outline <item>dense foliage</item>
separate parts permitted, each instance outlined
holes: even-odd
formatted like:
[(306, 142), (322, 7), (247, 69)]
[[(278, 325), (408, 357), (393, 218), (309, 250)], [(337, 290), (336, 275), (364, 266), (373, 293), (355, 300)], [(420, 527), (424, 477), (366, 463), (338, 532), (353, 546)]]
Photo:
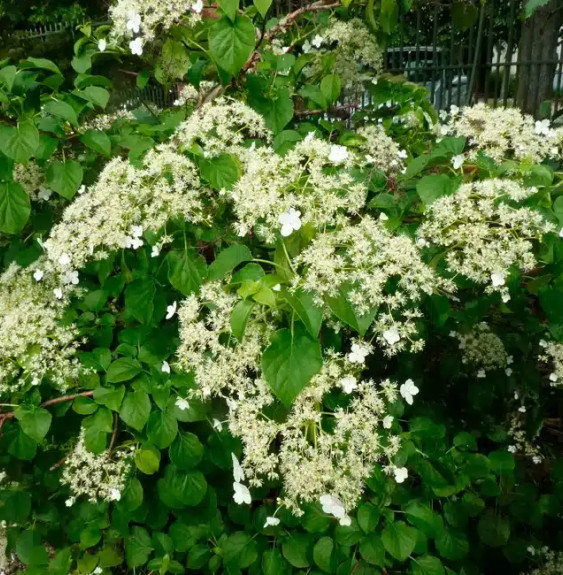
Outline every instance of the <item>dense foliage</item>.
[[(36, 575), (121, 573), (380, 574), (562, 573), (563, 563), (560, 513), (563, 496), (560, 402), (563, 377), (562, 195), (560, 163), (563, 133), (514, 109), (491, 110), (482, 105), (436, 114), (423, 88), (382, 73), (382, 47), (395, 21), (393, 1), (363, 6), (320, 2), (276, 20), (269, 0), (241, 7), (237, 0), (220, 0), (217, 6), (188, 1), (121, 0), (110, 8), (111, 27), (83, 27), (67, 77), (51, 60), (36, 58), (0, 62), (0, 311), (0, 571)], [(112, 85), (103, 72), (117, 61), (142, 87), (156, 82), (178, 93), (173, 107), (162, 111), (147, 103), (135, 110), (108, 108)]]

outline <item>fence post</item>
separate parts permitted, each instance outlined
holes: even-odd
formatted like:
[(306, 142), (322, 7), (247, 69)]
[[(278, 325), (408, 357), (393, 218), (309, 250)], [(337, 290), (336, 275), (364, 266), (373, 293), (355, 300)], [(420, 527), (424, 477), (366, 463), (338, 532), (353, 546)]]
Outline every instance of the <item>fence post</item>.
[(466, 100), (465, 105), (470, 105), (473, 95), (472, 93), (476, 75), (477, 67), (478, 65), (482, 39), (482, 34), (484, 21), (485, 7), (485, 2), (481, 1), (477, 36), (476, 45), (470, 79), (467, 90)]

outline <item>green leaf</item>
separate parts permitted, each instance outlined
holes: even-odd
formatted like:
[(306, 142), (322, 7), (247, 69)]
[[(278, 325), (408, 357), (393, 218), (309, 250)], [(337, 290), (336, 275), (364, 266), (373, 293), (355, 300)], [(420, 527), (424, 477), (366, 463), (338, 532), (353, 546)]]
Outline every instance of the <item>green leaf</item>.
[(133, 392), (127, 392), (120, 411), (120, 417), (125, 423), (137, 431), (141, 431), (147, 422), (151, 411), (151, 403), (147, 393), (140, 391)]
[(178, 508), (184, 506), (197, 506), (203, 499), (207, 491), (207, 483), (202, 473), (198, 471), (186, 471), (178, 469), (175, 465), (171, 464), (166, 467), (165, 473), (163, 478), (159, 479), (157, 486), (160, 499), (167, 505), (173, 508)]
[[(161, 58), (159, 63), (162, 68), (165, 75), (162, 79), (167, 80), (173, 80), (182, 79), (188, 71), (190, 64), (189, 54), (185, 46), (179, 41), (169, 38), (165, 42), (162, 48)], [(162, 80), (157, 74), (157, 80)]]
[(118, 411), (125, 393), (125, 386), (119, 385), (121, 386), (109, 388), (100, 386), (95, 389), (93, 397), (96, 403), (103, 405), (114, 411)]
[(316, 565), (326, 573), (334, 573), (336, 565), (335, 547), (333, 539), (327, 536), (326, 536), (319, 539), (315, 545), (313, 551), (313, 558)]
[(289, 564), (285, 561), (280, 552), (276, 549), (272, 549), (264, 552), (262, 556), (261, 566), (263, 575), (291, 575), (292, 570)]
[(130, 380), (137, 376), (142, 370), (141, 364), (134, 358), (125, 357), (115, 360), (109, 367), (107, 371), (107, 383), (117, 383)]
[(386, 551), (392, 555), (396, 559), (400, 561), (405, 561), (413, 551), (415, 547), (417, 539), (417, 530), (400, 521), (395, 522), (389, 522), (382, 532), (381, 538)]
[(83, 178), (83, 170), (81, 164), (73, 160), (68, 161), (53, 161), (49, 166), (46, 173), (46, 181), (49, 187), (63, 197), (67, 199), (72, 199), (81, 185)]
[(269, 347), (263, 352), (261, 364), (265, 379), (275, 394), (285, 405), (289, 406), (314, 375), (318, 373), (323, 364), (320, 346), (318, 340), (311, 337), (302, 324), (296, 322), (293, 332), (289, 329), (278, 330), (272, 337)]
[(42, 441), (46, 435), (51, 425), (52, 417), (50, 413), (45, 409), (39, 408), (17, 407), (14, 412), (17, 420), (18, 420), (23, 431), (27, 435), (38, 443)]
[(31, 206), (29, 196), (20, 184), (10, 182), (8, 183), (0, 183), (0, 232), (10, 234), (14, 234), (22, 230), (29, 218), (31, 211)]
[(441, 517), (428, 506), (418, 502), (412, 502), (405, 508), (404, 512), (407, 517), (408, 521), (430, 538), (436, 537), (437, 534), (441, 532), (443, 525)]
[(385, 34), (391, 34), (395, 29), (397, 25), (398, 19), (398, 2), (395, 0), (381, 0), (380, 24), (382, 29)]
[(441, 557), (451, 560), (456, 561), (466, 556), (469, 550), (469, 546), (466, 535), (462, 532), (451, 528), (444, 528), (436, 538), (435, 543)]
[(265, 18), (268, 11), (272, 4), (272, 0), (253, 0), (254, 5), (258, 11), (262, 18)]
[(85, 87), (81, 92), (81, 95), (85, 97), (90, 102), (94, 105), (103, 109), (105, 109), (109, 101), (110, 93), (106, 89), (99, 86), (91, 86), (93, 85)]
[(209, 30), (209, 45), (211, 54), (217, 66), (234, 75), (240, 71), (255, 47), (256, 39), (254, 27), (252, 22), (248, 17), (237, 15), (233, 21), (226, 17), (223, 18), (214, 24)]
[(292, 120), (294, 113), (294, 107), (293, 100), (286, 86), (271, 86), (263, 77), (252, 75), (248, 75), (246, 82), (248, 97), (248, 101), (251, 107), (263, 116), (267, 127), (276, 134), (282, 131), (287, 124)]
[(109, 156), (111, 153), (111, 141), (105, 132), (94, 130), (88, 130), (80, 136), (80, 141), (93, 150), (104, 155)]
[(98, 454), (103, 452), (106, 448), (107, 444), (107, 437), (109, 433), (113, 431), (113, 419), (111, 411), (104, 407), (100, 407), (94, 415), (87, 417), (83, 420), (83, 425), (85, 433), (85, 445), (88, 450)]
[(242, 341), (248, 320), (256, 304), (253, 300), (240, 300), (233, 308), (231, 314), (230, 323), (232, 332), (235, 338)]
[(510, 537), (510, 523), (508, 519), (492, 510), (490, 510), (480, 518), (478, 525), (478, 533), (481, 540), (487, 545), (491, 547), (500, 547), (505, 544), (506, 544)]
[(203, 457), (204, 448), (197, 436), (189, 432), (180, 432), (172, 444), (169, 449), (169, 455), (170, 459), (178, 469), (188, 470), (194, 468), (199, 464)]
[(64, 76), (56, 64), (50, 60), (43, 58), (28, 57), (28, 58), (19, 62), (19, 67), (23, 69), (28, 69), (33, 68), (45, 70), (52, 72), (60, 76)]
[(253, 259), (252, 253), (246, 245), (234, 244), (220, 252), (213, 263), (208, 267), (208, 280), (216, 280), (221, 279), (236, 267), (242, 263)]
[(360, 542), (359, 548), (360, 554), (364, 560), (373, 565), (383, 566), (385, 559), (385, 549), (381, 539), (377, 533), (370, 533), (367, 537), (363, 538)]
[(411, 565), (413, 575), (444, 575), (445, 572), (444, 567), (438, 557), (426, 554), (428, 555), (419, 556), (412, 560)]
[(241, 168), (237, 159), (233, 156), (226, 154), (221, 154), (217, 156), (209, 159), (202, 158), (199, 163), (201, 176), (217, 191), (221, 191), (222, 189), (231, 190), (233, 186), (239, 179), (241, 175)]
[(75, 127), (78, 127), (78, 121), (76, 113), (73, 107), (67, 103), (63, 101), (59, 100), (48, 101), (44, 106), (44, 112), (52, 115), (70, 123)]
[(333, 103), (337, 101), (340, 95), (341, 91), (341, 81), (339, 76), (335, 74), (329, 74), (322, 79), (320, 86), (321, 91), (324, 97), (328, 103)]
[(477, 5), (467, 2), (459, 1), (455, 1), (451, 7), (451, 11), (452, 21), (454, 25), (461, 30), (464, 31), (470, 28), (477, 21), (479, 14), (479, 10)]
[(310, 334), (315, 338), (318, 336), (322, 322), (323, 314), (323, 310), (315, 305), (314, 300), (314, 296), (309, 292), (300, 289), (293, 293), (289, 292), (284, 293), (285, 298), (296, 313), (307, 329)]
[(154, 474), (159, 470), (160, 462), (160, 452), (154, 446), (152, 449), (144, 448), (140, 448), (135, 451), (135, 463), (138, 469), (145, 474), (150, 475)]
[(379, 521), (381, 513), (380, 509), (371, 503), (362, 503), (357, 510), (357, 520), (360, 527), (366, 534), (372, 532), (377, 525)]
[(163, 411), (158, 410), (151, 413), (147, 425), (147, 435), (149, 440), (161, 449), (168, 448), (175, 438), (178, 432), (178, 425), (177, 420), (172, 409), (167, 409)]
[(16, 66), (6, 66), (0, 70), (0, 85), (4, 85), (7, 89), (8, 93), (12, 91), (13, 85), (18, 71)]
[(551, 0), (527, 0), (524, 7), (524, 16), (526, 19), (532, 16), (535, 11), (539, 8), (548, 4)]
[(18, 163), (27, 163), (36, 150), (39, 144), (39, 133), (33, 121), (29, 120), (25, 120), (17, 123), (19, 124), (15, 127), (0, 125), (0, 151), (13, 160)]
[(223, 11), (231, 21), (234, 21), (239, 7), (239, 0), (218, 0), (219, 5)]
[(489, 460), (491, 464), (491, 468), (496, 474), (500, 475), (509, 473), (513, 471), (515, 467), (515, 461), (513, 455), (507, 451), (496, 450), (490, 453), (489, 456)]
[(453, 193), (459, 184), (459, 180), (450, 177), (445, 174), (440, 174), (438, 175), (430, 175), (422, 177), (417, 183), (416, 188), (418, 194), (425, 206), (431, 205), (435, 201), (441, 197)]
[(127, 311), (138, 321), (143, 324), (149, 324), (152, 319), (154, 308), (154, 299), (156, 292), (155, 282), (153, 278), (145, 276), (134, 281), (127, 285), (125, 292), (125, 302)]
[(372, 323), (378, 309), (374, 308), (364, 315), (357, 314), (353, 305), (352, 305), (348, 296), (348, 292), (352, 289), (350, 286), (343, 285), (341, 289), (338, 297), (332, 298), (326, 298), (327, 303), (334, 314), (342, 321), (351, 327), (363, 337)]
[(172, 286), (184, 295), (188, 295), (198, 292), (201, 285), (207, 274), (207, 268), (204, 260), (193, 251), (184, 252), (172, 251), (168, 255), (169, 271), (168, 278)]
[(246, 533), (239, 531), (229, 536), (222, 546), (224, 561), (227, 568), (245, 569), (255, 562), (258, 557), (258, 553), (256, 543), (252, 537)]
[(298, 533), (294, 533), (282, 542), (282, 551), (285, 558), (293, 567), (300, 568), (306, 568), (310, 566), (309, 555), (309, 551), (312, 547), (313, 538), (310, 536)]
[(137, 526), (133, 526), (131, 535), (127, 540), (125, 546), (126, 561), (129, 568), (139, 567), (145, 564), (153, 551), (152, 542), (148, 532), (144, 528)]

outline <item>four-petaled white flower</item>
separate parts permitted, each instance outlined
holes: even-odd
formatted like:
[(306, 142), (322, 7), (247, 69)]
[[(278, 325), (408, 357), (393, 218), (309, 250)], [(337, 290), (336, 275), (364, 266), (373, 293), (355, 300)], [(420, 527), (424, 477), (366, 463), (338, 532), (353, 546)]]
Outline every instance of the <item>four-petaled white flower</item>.
[(491, 278), (492, 285), (495, 287), (503, 286), (505, 283), (505, 273), (501, 272), (496, 272), (491, 274), (490, 278)]
[(455, 105), (451, 105), (450, 108), (450, 112), (451, 116), (456, 116), (459, 112), (459, 107)]
[(140, 30), (141, 22), (141, 17), (138, 13), (134, 12), (130, 12), (128, 16), (128, 20), (126, 25), (127, 29), (131, 31), (136, 34), (138, 34)]
[(186, 399), (182, 398), (178, 398), (175, 403), (176, 407), (183, 411), (187, 410), (190, 406), (188, 401)]
[(521, 413), (526, 413), (526, 407), (524, 406), (522, 406), (518, 408), (518, 411)]
[(413, 397), (419, 393), (419, 389), (414, 383), (413, 379), (408, 379), (399, 387), (400, 394), (410, 406), (413, 404)]
[(329, 494), (323, 494), (319, 500), (321, 504), (323, 512), (331, 515), (338, 519), (341, 525), (350, 525), (351, 522), (349, 517), (343, 504), (340, 499)]
[(301, 219), (301, 212), (291, 207), (285, 212), (279, 216), (278, 221), (282, 226), (281, 229), (281, 235), (285, 237), (289, 236), (295, 231), (299, 230), (302, 224)]
[(176, 313), (177, 309), (177, 303), (175, 300), (172, 304), (167, 306), (166, 318), (167, 320), (172, 318)]
[(400, 334), (395, 326), (393, 326), (387, 330), (384, 331), (382, 335), (385, 340), (389, 345), (393, 345), (397, 343), (401, 338)]
[(141, 37), (136, 38), (136, 39), (129, 42), (129, 47), (133, 55), (142, 55), (143, 51), (143, 42)]
[(542, 457), (538, 455), (534, 455), (532, 458), (532, 462), (536, 465), (540, 464), (542, 461)]
[(311, 41), (312, 46), (313, 46), (316, 48), (320, 48), (322, 44), (324, 39), (321, 35), (317, 34), (318, 35), (315, 35)]
[(382, 421), (382, 424), (385, 429), (390, 429), (394, 420), (394, 418), (392, 415), (388, 415), (384, 417)]
[(233, 482), (233, 489), (234, 491), (233, 498), (236, 504), (251, 504), (252, 498), (249, 489), (244, 484), (237, 482)]
[(453, 168), (456, 170), (462, 167), (464, 163), (466, 157), (462, 154), (458, 154), (460, 155), (453, 156), (451, 160), (453, 165)]
[(549, 135), (551, 131), (550, 128), (550, 123), (549, 119), (545, 119), (543, 120), (539, 120), (535, 122), (535, 132), (536, 134), (545, 136)]
[(163, 361), (161, 368), (161, 371), (164, 373), (170, 374), (171, 371), (169, 363), (167, 361)]
[(244, 470), (242, 468), (238, 459), (234, 453), (231, 453), (232, 460), (233, 466), (233, 475), (234, 481), (238, 483), (242, 482), (245, 478)]
[(501, 299), (503, 303), (507, 303), (511, 298), (510, 294), (507, 292), (503, 292), (501, 295)]
[(486, 371), (484, 369), (480, 369), (479, 371), (478, 369), (477, 375), (476, 373), (477, 378), (485, 378), (486, 376)]
[(110, 491), (109, 496), (110, 500), (115, 501), (119, 501), (121, 498), (121, 493), (118, 489), (112, 488)]
[(408, 152), (407, 154), (406, 150), (399, 150), (397, 154), (397, 156), (401, 159), (406, 159), (408, 156)]
[(93, 574), (96, 575), (101, 575), (99, 574), (103, 573), (103, 569), (99, 566), (98, 566), (94, 569)]
[(106, 50), (107, 46), (107, 41), (104, 39), (100, 39), (98, 43), (98, 49), (100, 52), (104, 52)]
[(33, 274), (34, 279), (38, 282), (44, 277), (44, 272), (41, 270), (37, 269)]
[(52, 191), (48, 188), (42, 187), (38, 193), (38, 198), (43, 201), (48, 201), (52, 195)]
[(59, 258), (59, 263), (60, 265), (65, 266), (69, 265), (71, 262), (71, 258), (69, 254), (67, 253), (63, 253)]
[(129, 236), (125, 238), (125, 246), (126, 248), (130, 248), (135, 250), (143, 246), (144, 244), (143, 240), (139, 237), (131, 237)]
[(329, 158), (328, 156), (329, 161), (338, 164), (344, 162), (349, 156), (347, 148), (344, 146), (338, 145), (334, 144), (336, 145), (331, 145), (330, 149)]
[(154, 258), (159, 256), (160, 254), (160, 248), (157, 246), (153, 246), (151, 252), (151, 257)]
[(394, 467), (393, 470), (395, 481), (398, 483), (402, 483), (407, 479), (408, 475), (408, 469), (405, 467)]
[(61, 288), (55, 288), (53, 291), (54, 294), (57, 299), (62, 299), (63, 297), (63, 292)]
[(310, 42), (307, 40), (304, 41), (302, 48), (302, 52), (306, 54), (310, 52), (312, 47)]
[(65, 499), (65, 504), (67, 507), (71, 507), (74, 503), (75, 502), (75, 498), (73, 497), (69, 497), (66, 501)]
[(264, 528), (270, 527), (271, 526), (275, 526), (279, 525), (280, 521), (280, 519), (273, 516), (268, 516), (266, 519), (264, 526)]
[(517, 450), (516, 446), (513, 445), (509, 445), (507, 449), (508, 452), (513, 454), (517, 452)]
[(371, 350), (369, 346), (358, 343), (353, 343), (351, 347), (351, 351), (348, 355), (348, 360), (353, 363), (357, 363), (361, 364), (365, 363), (365, 358), (369, 355)]
[(340, 380), (340, 385), (345, 393), (350, 394), (357, 386), (357, 382), (356, 378), (352, 376), (347, 376), (349, 377), (345, 377)]
[(192, 11), (199, 14), (202, 11), (203, 7), (203, 1), (201, 0), (197, 0), (191, 7)]
[(79, 275), (78, 271), (74, 270), (70, 270), (66, 272), (65, 272), (62, 277), (64, 283), (68, 285), (69, 284), (78, 285), (79, 281)]

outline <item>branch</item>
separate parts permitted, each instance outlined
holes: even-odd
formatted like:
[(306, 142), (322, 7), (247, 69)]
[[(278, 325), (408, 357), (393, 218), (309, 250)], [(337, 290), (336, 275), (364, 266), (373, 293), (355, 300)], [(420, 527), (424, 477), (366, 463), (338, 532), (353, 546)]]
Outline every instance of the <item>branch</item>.
[[(86, 391), (75, 394), (63, 396), (46, 401), (41, 404), (41, 407), (45, 407), (73, 400), (78, 397), (91, 397), (94, 392), (92, 391)], [(6, 421), (15, 417), (15, 411), (0, 414), (0, 431)]]

